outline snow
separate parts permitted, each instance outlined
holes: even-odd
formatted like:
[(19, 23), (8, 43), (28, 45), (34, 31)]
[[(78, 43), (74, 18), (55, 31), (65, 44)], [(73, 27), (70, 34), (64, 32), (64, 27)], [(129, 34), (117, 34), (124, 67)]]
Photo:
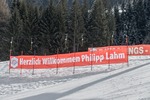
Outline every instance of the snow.
[(150, 56), (142, 56), (134, 57), (134, 56), (129, 58), (129, 67), (128, 64), (117, 64), (107, 65), (91, 66), (79, 67), (75, 67), (75, 73), (73, 73), (74, 68), (63, 68), (56, 70), (58, 69), (48, 69), (44, 70), (42, 69), (34, 70), (34, 75), (32, 69), (30, 70), (11, 69), (9, 74), (8, 64), (9, 66), (8, 61), (4, 62), (0, 62), (0, 100), (19, 100), (17, 99), (26, 100), (150, 100)]

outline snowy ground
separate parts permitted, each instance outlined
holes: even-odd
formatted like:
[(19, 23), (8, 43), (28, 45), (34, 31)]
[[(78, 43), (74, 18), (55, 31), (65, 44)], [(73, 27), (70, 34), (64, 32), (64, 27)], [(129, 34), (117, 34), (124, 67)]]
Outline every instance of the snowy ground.
[(73, 68), (66, 68), (58, 69), (58, 74), (56, 69), (38, 70), (34, 70), (34, 76), (33, 74), (33, 70), (11, 70), (9, 75), (8, 64), (8, 62), (0, 62), (0, 100), (14, 100), (18, 99), (25, 100), (150, 100), (150, 56), (144, 56), (142, 57), (130, 57), (129, 62), (129, 66), (126, 64), (105, 65), (95, 66), (76, 67), (75, 69), (75, 73), (73, 75)]

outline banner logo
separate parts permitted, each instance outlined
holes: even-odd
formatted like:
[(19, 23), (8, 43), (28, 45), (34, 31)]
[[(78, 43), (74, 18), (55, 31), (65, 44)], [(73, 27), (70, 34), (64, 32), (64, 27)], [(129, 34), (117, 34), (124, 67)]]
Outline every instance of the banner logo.
[(11, 67), (14, 68), (18, 67), (18, 58), (14, 57), (11, 59)]

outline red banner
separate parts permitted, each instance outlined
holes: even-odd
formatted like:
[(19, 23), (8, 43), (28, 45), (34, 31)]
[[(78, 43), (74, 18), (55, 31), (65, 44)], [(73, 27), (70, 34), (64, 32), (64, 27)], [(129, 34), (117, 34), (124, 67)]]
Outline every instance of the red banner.
[(146, 55), (150, 55), (150, 45), (130, 45), (128, 46), (112, 46), (102, 47), (98, 47), (91, 49), (93, 48), (89, 48), (88, 51), (92, 51), (90, 50), (97, 51), (101, 51), (109, 49), (108, 48), (116, 50), (119, 49), (123, 48), (121, 49), (128, 49), (128, 55), (131, 56), (135, 56)]
[[(46, 56), (24, 56), (26, 55), (20, 56), (11, 56), (10, 59), (10, 68), (14, 68), (29, 69), (37, 69), (54, 68), (70, 67), (77, 66), (81, 66), (94, 65), (107, 64), (120, 63), (124, 63), (128, 62), (127, 50), (126, 47), (122, 46), (116, 49), (112, 48), (104, 47), (102, 50), (96, 51), (93, 49), (91, 51), (85, 52), (80, 52), (65, 54), (52, 55)], [(106, 50), (103, 50), (104, 49)]]

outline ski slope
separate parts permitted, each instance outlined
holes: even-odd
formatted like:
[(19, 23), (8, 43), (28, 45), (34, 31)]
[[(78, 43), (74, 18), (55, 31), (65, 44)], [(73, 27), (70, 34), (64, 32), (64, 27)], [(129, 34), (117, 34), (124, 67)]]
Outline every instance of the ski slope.
[[(5, 73), (0, 73), (1, 75), (0, 84), (0, 100), (55, 100), (150, 100), (150, 57), (149, 56), (145, 56), (141, 57), (130, 57), (129, 64), (129, 66), (126, 64), (109, 65), (93, 66), (93, 70), (91, 72), (91, 66), (88, 66), (80, 68), (75, 68), (76, 72), (73, 76), (72, 72), (72, 68), (59, 69), (59, 73), (55, 74), (56, 70), (54, 69), (48, 70), (39, 70), (35, 71), (35, 75), (32, 75), (32, 70), (30, 71), (23, 70), (22, 75), (20, 75), (20, 71), (12, 70), (10, 74), (9, 75), (6, 71)], [(2, 79), (5, 80), (5, 84), (1, 81)], [(4, 69), (6, 68), (2, 67), (4, 71)]]

